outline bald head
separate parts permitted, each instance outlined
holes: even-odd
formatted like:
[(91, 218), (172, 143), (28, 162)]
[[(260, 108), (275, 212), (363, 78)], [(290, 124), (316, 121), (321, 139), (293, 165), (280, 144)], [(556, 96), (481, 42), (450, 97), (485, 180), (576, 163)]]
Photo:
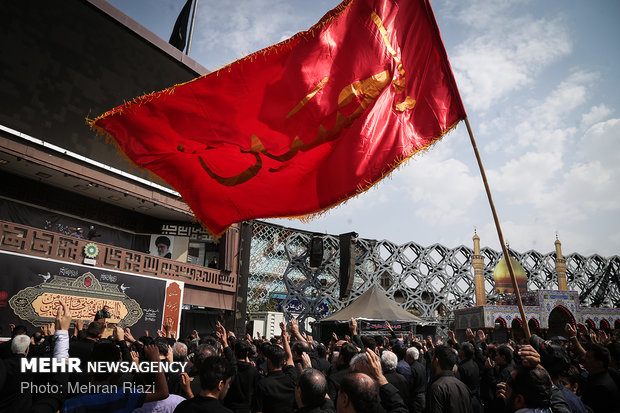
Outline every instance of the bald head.
[[(379, 397), (379, 386), (371, 377), (364, 373), (358, 372), (354, 372), (345, 376), (341, 382), (340, 393), (346, 395), (348, 400), (346, 401), (352, 405), (355, 412), (360, 413), (373, 413), (377, 410)], [(338, 400), (339, 404), (344, 402), (339, 395)]]
[(327, 381), (324, 375), (319, 371), (315, 369), (306, 369), (301, 374), (299, 379), (298, 386), (301, 392), (300, 396), (301, 402), (304, 407), (313, 408), (321, 406), (324, 401), (328, 386), (327, 385)]

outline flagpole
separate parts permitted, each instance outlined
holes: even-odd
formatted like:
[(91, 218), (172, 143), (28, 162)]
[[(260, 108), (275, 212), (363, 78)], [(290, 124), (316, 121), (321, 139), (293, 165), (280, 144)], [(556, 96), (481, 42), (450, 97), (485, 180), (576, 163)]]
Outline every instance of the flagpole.
[(496, 210), (493, 201), (486, 175), (471, 127), (468, 119), (466, 116), (465, 122), (480, 171), (483, 182), (492, 213), (499, 240), (507, 265), (511, 279), (517, 302), (518, 307), (523, 321), (523, 326), (526, 339), (529, 341), (531, 335), (522, 302), (520, 293), (506, 244), (505, 244), (501, 228)]
[(190, 30), (188, 38), (188, 44), (186, 54), (187, 55), (189, 56), (193, 35), (195, 19), (196, 19), (196, 15), (198, 0), (195, 0), (194, 3), (192, 15), (192, 19), (190, 27)]

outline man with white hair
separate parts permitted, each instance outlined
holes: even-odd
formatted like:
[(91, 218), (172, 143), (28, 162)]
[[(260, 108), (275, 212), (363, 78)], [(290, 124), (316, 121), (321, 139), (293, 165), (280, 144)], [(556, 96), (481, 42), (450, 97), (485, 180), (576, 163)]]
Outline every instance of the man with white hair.
[(403, 374), (397, 372), (398, 358), (392, 351), (386, 350), (381, 354), (381, 365), (383, 374), (389, 383), (396, 387), (400, 395), (407, 405), (410, 406), (410, 400), (409, 383)]
[(424, 364), (420, 360), (420, 355), (419, 350), (415, 347), (411, 347), (407, 349), (406, 356), (406, 361), (411, 365), (411, 380), (410, 385), (411, 407), (410, 411), (418, 413), (424, 410), (426, 403), (427, 372)]
[(14, 337), (11, 344), (11, 352), (15, 355), (27, 356), (31, 340), (29, 336), (25, 335), (19, 335)]
[(172, 348), (173, 354), (173, 360), (183, 362), (187, 361), (187, 355), (188, 349), (186, 344), (182, 342), (177, 341), (173, 344)]
[(339, 413), (376, 413), (380, 401), (384, 410), (388, 413), (408, 413), (408, 409), (397, 391), (387, 380), (383, 374), (380, 362), (378, 357), (371, 349), (366, 349), (365, 357), (357, 357), (352, 360), (351, 372), (343, 378), (336, 403), (336, 411)]

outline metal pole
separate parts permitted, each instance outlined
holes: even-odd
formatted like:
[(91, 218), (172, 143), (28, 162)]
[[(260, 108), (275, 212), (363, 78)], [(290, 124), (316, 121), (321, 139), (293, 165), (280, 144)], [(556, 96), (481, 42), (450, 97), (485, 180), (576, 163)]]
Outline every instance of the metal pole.
[(507, 265), (515, 293), (517, 303), (523, 322), (523, 326), (526, 339), (529, 341), (531, 335), (524, 310), (519, 290), (510, 259), (509, 253), (505, 243), (499, 221), (492, 198), (485, 171), (481, 159), (468, 118), (465, 118), (465, 122), (478, 164), (494, 220), (500, 243)]
[(197, 8), (198, 2), (198, 0), (195, 0), (192, 15), (192, 17), (188, 39), (188, 44), (186, 52), (186, 56), (187, 54), (189, 57), (190, 52), (192, 39), (193, 37), (194, 25), (196, 17)]

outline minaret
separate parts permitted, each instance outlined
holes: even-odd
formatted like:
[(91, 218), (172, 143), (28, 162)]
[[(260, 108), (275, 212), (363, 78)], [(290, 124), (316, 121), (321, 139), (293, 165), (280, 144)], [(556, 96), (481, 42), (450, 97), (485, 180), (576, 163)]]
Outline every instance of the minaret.
[(558, 289), (561, 291), (567, 291), (568, 289), (567, 285), (566, 272), (566, 261), (567, 260), (563, 259), (561, 248), (561, 243), (558, 238), (557, 233), (556, 234), (556, 239), (555, 244), (556, 254), (555, 265), (556, 271), (558, 275)]
[(474, 248), (474, 253), (472, 256), (472, 265), (474, 269), (474, 280), (476, 303), (477, 306), (481, 306), (486, 304), (486, 295), (484, 281), (484, 257), (481, 253), (480, 248), (480, 239), (475, 230), (475, 235), (473, 236)]

